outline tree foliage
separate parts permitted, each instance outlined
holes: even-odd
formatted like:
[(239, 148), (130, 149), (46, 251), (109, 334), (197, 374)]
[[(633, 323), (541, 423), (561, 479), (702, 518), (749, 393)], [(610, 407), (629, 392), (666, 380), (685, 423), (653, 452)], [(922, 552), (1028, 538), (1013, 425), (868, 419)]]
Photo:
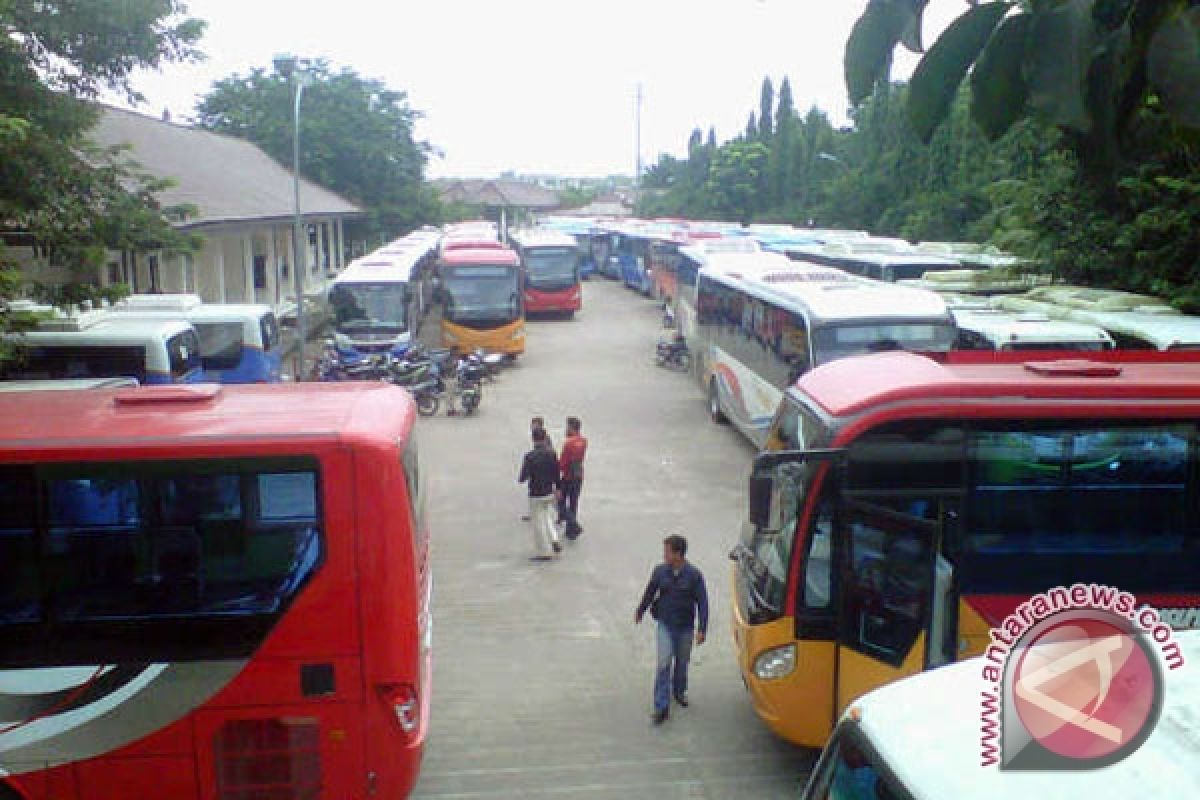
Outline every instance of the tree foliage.
[[(972, 115), (991, 139), (1000, 138), (1020, 119), (1032, 116), (1059, 128), (1090, 176), (1108, 181), (1130, 155), (1142, 108), (1162, 108), (1171, 124), (1191, 129), (1200, 128), (1200, 6), (1193, 0), (1021, 0), (1010, 2), (972, 2), (924, 54), (913, 78), (908, 100), (910, 120), (925, 142), (947, 117), (953, 99), (965, 76), (971, 71)], [(870, 0), (847, 44), (845, 56), (846, 80), (852, 103), (861, 103), (879, 86), (886, 83), (893, 51), (899, 43), (919, 53), (921, 43), (908, 40), (904, 33), (914, 22), (918, 28), (927, 0)]]
[[(65, 295), (84, 298), (98, 294), (89, 281), (108, 249), (186, 251), (195, 244), (169, 224), (189, 213), (188, 207), (162, 208), (155, 197), (164, 184), (137, 169), (120, 149), (95, 149), (85, 138), (96, 118), (96, 108), (89, 103), (104, 89), (120, 91), (132, 99), (139, 97), (128, 80), (134, 68), (154, 68), (165, 62), (199, 58), (196, 46), (204, 23), (188, 17), (186, 5), (178, 0), (90, 0), (86, 2), (57, 3), (38, 0), (0, 0), (0, 98), (0, 222), (6, 230), (29, 234), (56, 264), (74, 269), (79, 280), (62, 291)], [(0, 332), (22, 328), (29, 321), (11, 311), (10, 300), (26, 288), (10, 257), (0, 254)]]
[[(351, 232), (368, 237), (399, 235), (423, 224), (440, 221), (436, 194), (423, 178), (430, 147), (414, 138), (413, 127), (420, 114), (409, 107), (406, 94), (347, 69), (334, 71), (327, 62), (319, 61), (310, 66), (311, 81), (302, 95), (300, 131), (301, 175), (358, 203), (369, 213), (367, 221)], [(293, 85), (277, 72), (260, 69), (220, 80), (197, 107), (199, 126), (252, 141), (290, 170), (293, 150)]]

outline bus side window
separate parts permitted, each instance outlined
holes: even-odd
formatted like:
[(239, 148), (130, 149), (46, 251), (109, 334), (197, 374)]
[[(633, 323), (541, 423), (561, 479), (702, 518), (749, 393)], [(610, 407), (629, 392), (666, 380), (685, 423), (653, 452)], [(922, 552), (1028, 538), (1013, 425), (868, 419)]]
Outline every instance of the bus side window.
[(34, 530), (35, 520), (35, 489), (32, 470), (24, 467), (0, 467), (0, 624), (34, 622), (40, 618), (42, 593), (39, 572), (36, 567), (37, 547)]

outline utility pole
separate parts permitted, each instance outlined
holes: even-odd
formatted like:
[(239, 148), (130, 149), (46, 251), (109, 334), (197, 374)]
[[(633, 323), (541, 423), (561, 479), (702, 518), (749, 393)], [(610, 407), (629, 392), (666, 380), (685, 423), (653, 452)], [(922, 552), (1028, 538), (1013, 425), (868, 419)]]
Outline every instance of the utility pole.
[(643, 88), (641, 83), (637, 83), (636, 98), (635, 127), (635, 179), (634, 184), (635, 188), (640, 188), (640, 182), (642, 170), (641, 131), (641, 121), (643, 98)]

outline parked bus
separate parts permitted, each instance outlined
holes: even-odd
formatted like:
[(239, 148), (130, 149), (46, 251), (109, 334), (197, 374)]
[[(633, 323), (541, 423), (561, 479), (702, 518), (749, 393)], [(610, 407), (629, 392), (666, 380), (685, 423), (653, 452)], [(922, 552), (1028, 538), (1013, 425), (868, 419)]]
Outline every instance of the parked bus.
[(954, 347), (958, 350), (1009, 351), (1036, 350), (1076, 351), (1101, 351), (1114, 349), (1114, 339), (1099, 326), (1064, 320), (1053, 320), (1045, 315), (1036, 313), (1013, 313), (991, 309), (987, 310), (956, 310), (952, 312), (958, 329)]
[(785, 389), (812, 367), (848, 356), (885, 349), (947, 351), (953, 344), (956, 332), (953, 317), (936, 293), (866, 281), (825, 268), (795, 269), (765, 278), (703, 270), (699, 274), (697, 309), (698, 345), (692, 356), (700, 362), (700, 375), (706, 386), (711, 416), (715, 422), (731, 422), (758, 447), (765, 444), (767, 429)]
[(430, 572), (412, 401), (404, 390), (378, 383), (173, 387), (0, 394), (0, 630), (0, 791), (31, 800), (125, 800), (129, 798), (404, 797), (414, 784), (430, 716)]
[(377, 252), (353, 261), (333, 281), (328, 294), (328, 301), (333, 317), (335, 345), (342, 357), (351, 360), (369, 354), (384, 352), (400, 355), (407, 351), (418, 332), (425, 310), (425, 299), (435, 253), (434, 242), (426, 240), (405, 248), (393, 247), (391, 253)]
[(1080, 324), (1088, 324), (1098, 326), (1108, 332), (1115, 341), (1118, 348), (1132, 350), (1182, 351), (1200, 350), (1200, 317), (1179, 314), (1130, 311), (1098, 312), (1070, 309), (1065, 318)]
[(571, 316), (582, 307), (582, 289), (579, 268), (580, 252), (575, 239), (567, 234), (547, 229), (528, 229), (515, 231), (510, 236), (510, 243), (520, 257), (522, 277), (523, 296), (526, 313), (561, 313)]
[(950, 353), (939, 360), (907, 352), (880, 353), (835, 361), (805, 374), (785, 395), (751, 475), (750, 520), (735, 550), (733, 623), (738, 661), (754, 710), (777, 735), (804, 746), (822, 746), (842, 711), (864, 692), (906, 675), (983, 652), (991, 630), (1033, 593), (1082, 581), (1119, 587), (1161, 610), (1200, 606), (1200, 525), (1192, 509), (1200, 486), (1200, 363), (1155, 363), (1147, 357), (1122, 363), (1120, 351), (1059, 360), (1047, 354)]
[(651, 287), (648, 293), (657, 301), (673, 306), (679, 292), (679, 274), (682, 258), (681, 249), (694, 244), (702, 245), (706, 253), (727, 252), (752, 252), (757, 250), (757, 244), (753, 240), (742, 238), (725, 238), (720, 232), (708, 230), (694, 230), (686, 229), (673, 232), (666, 236), (652, 240), (649, 252), (648, 275)]
[(524, 352), (526, 335), (519, 259), (515, 251), (507, 248), (489, 249), (456, 249), (443, 252), (438, 265), (439, 288), (442, 303), (441, 334), (442, 345), (462, 353), (481, 348), (490, 351), (515, 356)]
[(126, 319), (104, 310), (44, 321), (39, 329), (12, 336), (11, 341), (19, 347), (15, 358), (0, 365), (0, 380), (45, 380), (125, 377), (134, 379), (140, 384), (193, 383), (205, 380), (199, 339), (193, 326), (184, 319)]
[(781, 254), (763, 252), (753, 240), (747, 239), (704, 240), (680, 249), (680, 258), (676, 270), (676, 296), (672, 305), (679, 329), (693, 350), (699, 347), (696, 326), (697, 290), (700, 270), (708, 268), (718, 271), (740, 272), (747, 270), (790, 269), (793, 263)]
[[(1200, 797), (1200, 772), (1196, 766), (1200, 711), (1200, 634), (1191, 631), (1175, 634), (1186, 668), (1165, 671), (1161, 715), (1157, 716), (1147, 739), (1123, 759), (1102, 768), (1005, 770), (993, 765), (981, 768), (984, 751), (981, 726), (981, 674), (989, 664), (978, 658), (908, 678), (871, 692), (854, 703), (842, 719), (810, 777), (800, 800), (994, 800), (998, 798), (1113, 798), (1130, 797), (1167, 798)], [(1001, 742), (993, 741), (998, 759)]]
[(278, 382), (282, 379), (282, 343), (278, 321), (270, 306), (258, 304), (204, 304), (198, 295), (132, 295), (113, 309), (124, 319), (185, 319), (195, 328), (199, 342), (201, 361), (207, 381), (230, 384), (235, 383)]
[(820, 246), (804, 246), (786, 249), (787, 255), (796, 260), (833, 267), (870, 279), (887, 282), (920, 279), (934, 272), (950, 270), (959, 271), (963, 269), (961, 263), (953, 259), (917, 253), (910, 250), (890, 250), (882, 246), (875, 248), (860, 241), (850, 241)]

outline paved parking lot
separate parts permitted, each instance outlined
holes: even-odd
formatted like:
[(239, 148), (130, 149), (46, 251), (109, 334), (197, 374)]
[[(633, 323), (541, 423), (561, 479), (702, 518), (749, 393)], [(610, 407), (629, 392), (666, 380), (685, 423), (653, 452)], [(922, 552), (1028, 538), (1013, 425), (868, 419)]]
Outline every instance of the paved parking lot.
[[(573, 320), (530, 321), (528, 354), (487, 387), (478, 417), (423, 419), (420, 424), (434, 542), (435, 597), (433, 722), (417, 798), (566, 796), (596, 798), (795, 798), (807, 774), (812, 756), (774, 739), (751, 713), (734, 660), (729, 630), (729, 550), (740, 526), (751, 447), (732, 430), (710, 423), (700, 387), (688, 377), (653, 365), (653, 343), (663, 333), (657, 305), (600, 278), (585, 283), (585, 309)], [(713, 611), (709, 642), (696, 651), (691, 670), (691, 708), (675, 710), (661, 729), (650, 725), (654, 622), (632, 625), (633, 610), (666, 533), (682, 533), (691, 542), (690, 558), (707, 576)], [(528, 446), (528, 420), (542, 413), (557, 446), (566, 414), (581, 416), (590, 445), (580, 518), (587, 532), (554, 563), (533, 563), (523, 489), (515, 481), (519, 459)]]

